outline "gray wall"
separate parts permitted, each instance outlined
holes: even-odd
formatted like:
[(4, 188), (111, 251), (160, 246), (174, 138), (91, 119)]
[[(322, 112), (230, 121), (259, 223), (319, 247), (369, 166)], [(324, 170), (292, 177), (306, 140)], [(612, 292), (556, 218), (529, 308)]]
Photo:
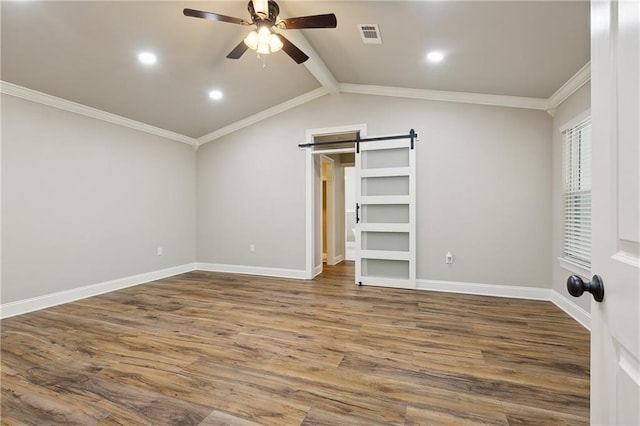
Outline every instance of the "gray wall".
[[(193, 262), (200, 262), (304, 270), (305, 264), (305, 155), (296, 145), (304, 140), (306, 129), (367, 123), (369, 135), (404, 133), (413, 127), (421, 134), (418, 150), (418, 278), (523, 286), (549, 287), (551, 280), (551, 151), (552, 119), (544, 112), (519, 109), (357, 95), (326, 96), (205, 145), (195, 152), (190, 146), (9, 96), (2, 95), (2, 304)], [(444, 253), (452, 250), (456, 262), (450, 266), (444, 264)], [(156, 256), (156, 247), (163, 246), (164, 256)], [(256, 252), (249, 252), (249, 244), (255, 244)]]
[[(2, 304), (193, 262), (195, 258), (195, 154), (191, 146), (2, 94)], [(157, 257), (156, 248), (163, 246), (164, 254)]]
[[(417, 164), (417, 240), (418, 278), (548, 288), (551, 280), (549, 249), (551, 245), (551, 116), (541, 111), (348, 94), (324, 97), (204, 145), (198, 152), (198, 237), (197, 260), (202, 262), (304, 270), (305, 264), (305, 191), (304, 154), (296, 145), (304, 141), (306, 129), (367, 123), (369, 135), (406, 133), (412, 127), (420, 133)], [(455, 264), (446, 266), (443, 258), (449, 249), (455, 254)], [(256, 251), (250, 254), (248, 246), (256, 243)]]
[[(197, 262), (293, 269), (304, 269), (305, 255), (304, 249), (305, 235), (305, 153), (296, 147), (304, 138), (304, 132), (296, 134), (279, 115), (258, 125), (243, 129), (224, 138), (207, 144), (199, 148), (197, 158), (197, 233)], [(249, 252), (249, 244), (255, 244), (255, 252)]]
[(566, 287), (566, 278), (574, 273), (559, 266), (558, 259), (562, 255), (563, 239), (563, 207), (562, 203), (563, 193), (563, 139), (559, 129), (580, 114), (589, 109), (591, 104), (590, 95), (590, 83), (587, 83), (561, 104), (556, 110), (553, 121), (553, 196), (552, 200), (553, 241), (551, 254), (552, 282), (552, 289), (564, 296), (571, 302), (590, 313), (590, 297), (573, 298), (568, 293)]

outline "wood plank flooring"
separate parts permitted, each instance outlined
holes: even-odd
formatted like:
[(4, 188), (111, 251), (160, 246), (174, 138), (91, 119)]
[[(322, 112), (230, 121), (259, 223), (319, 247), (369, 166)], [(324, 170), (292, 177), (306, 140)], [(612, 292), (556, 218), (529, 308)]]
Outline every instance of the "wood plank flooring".
[(357, 286), (353, 284), (353, 263), (328, 268), (313, 282), (204, 272), (193, 272), (1, 321), (1, 424), (40, 425), (67, 424), (96, 425), (403, 425), (494, 424), (498, 425), (589, 424), (589, 333), (552, 303)]

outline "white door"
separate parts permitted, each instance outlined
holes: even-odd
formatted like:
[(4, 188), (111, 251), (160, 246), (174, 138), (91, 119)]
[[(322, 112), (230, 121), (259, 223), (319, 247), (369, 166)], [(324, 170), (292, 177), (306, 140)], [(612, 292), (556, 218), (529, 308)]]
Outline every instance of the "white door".
[(591, 300), (591, 423), (595, 425), (640, 425), (640, 214), (640, 85), (640, 8), (638, 0), (604, 1), (593, 1), (591, 6), (592, 58), (592, 187), (593, 247), (592, 272), (602, 277), (604, 284), (604, 299), (601, 304)]
[(356, 265), (355, 281), (359, 284), (405, 288), (414, 288), (416, 280), (415, 249), (415, 147), (410, 138), (405, 139), (378, 141), (361, 143), (356, 154), (355, 178), (356, 182), (356, 247), (355, 254)]

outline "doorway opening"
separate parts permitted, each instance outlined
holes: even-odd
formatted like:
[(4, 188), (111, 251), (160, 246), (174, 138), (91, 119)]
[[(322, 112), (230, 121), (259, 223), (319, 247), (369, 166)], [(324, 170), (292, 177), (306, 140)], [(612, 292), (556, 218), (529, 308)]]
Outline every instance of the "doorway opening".
[[(345, 202), (346, 187), (345, 182), (345, 170), (355, 165), (355, 147), (353, 141), (342, 144), (331, 144), (325, 147), (317, 146), (306, 148), (306, 261), (305, 275), (308, 279), (312, 279), (323, 271), (323, 264), (334, 265), (345, 260), (347, 256), (348, 233), (352, 231), (348, 227), (349, 220), (348, 209), (355, 215), (354, 206), (347, 206)], [(366, 124), (307, 130), (306, 143), (352, 141), (360, 134), (360, 138), (366, 136)], [(350, 192), (355, 192), (355, 188), (348, 188)]]
[(330, 265), (334, 265), (340, 262), (339, 248), (337, 251), (335, 237), (336, 225), (335, 215), (336, 207), (336, 191), (334, 179), (336, 165), (335, 161), (332, 157), (325, 155), (321, 155), (321, 180), (322, 184), (321, 199), (321, 250), (323, 263)]

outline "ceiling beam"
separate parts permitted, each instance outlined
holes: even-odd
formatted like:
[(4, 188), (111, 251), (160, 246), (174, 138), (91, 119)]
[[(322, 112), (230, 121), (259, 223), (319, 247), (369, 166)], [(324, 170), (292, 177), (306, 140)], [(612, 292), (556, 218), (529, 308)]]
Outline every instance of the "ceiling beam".
[[(340, 90), (340, 85), (322, 59), (304, 36), (300, 30), (288, 30), (285, 35), (288, 39), (309, 56), (309, 59), (303, 63), (309, 71), (330, 94), (337, 94)], [(280, 5), (281, 16), (291, 16), (286, 9), (286, 6)]]
[(303, 64), (327, 91), (332, 94), (337, 94), (339, 91), (339, 84), (324, 62), (312, 47), (302, 33), (298, 30), (293, 30), (287, 33), (286, 37), (310, 57)]

